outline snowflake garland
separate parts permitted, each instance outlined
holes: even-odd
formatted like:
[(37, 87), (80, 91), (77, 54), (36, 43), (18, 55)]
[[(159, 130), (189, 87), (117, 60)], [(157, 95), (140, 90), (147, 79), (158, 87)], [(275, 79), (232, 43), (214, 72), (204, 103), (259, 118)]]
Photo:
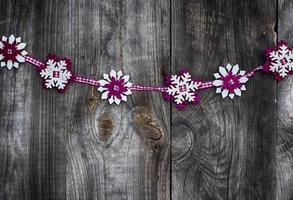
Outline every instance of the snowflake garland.
[(22, 43), (20, 37), (15, 38), (15, 37), (13, 34), (11, 34), (8, 39), (6, 36), (2, 36), (0, 43), (0, 62), (1, 67), (5, 67), (6, 66), (10, 71), (13, 67), (17, 68), (19, 67), (19, 63), (24, 63), (25, 61), (25, 57), (27, 54), (27, 52), (23, 49), (26, 47), (26, 43)]
[(279, 81), (284, 79), (288, 74), (293, 74), (293, 49), (288, 47), (286, 41), (280, 41), (275, 48), (267, 48), (265, 51), (266, 59), (266, 63), (263, 67), (264, 72), (270, 72), (274, 74), (275, 79)]
[(226, 68), (225, 68), (221, 66), (219, 68), (219, 73), (215, 73), (214, 76), (217, 79), (213, 81), (213, 84), (216, 88), (217, 86), (216, 93), (221, 93), (223, 99), (224, 98), (228, 96), (232, 99), (233, 99), (235, 95), (237, 96), (241, 96), (241, 91), (245, 91), (246, 89), (245, 85), (244, 85), (248, 80), (247, 76), (246, 78), (245, 76), (246, 72), (244, 71), (240, 71), (239, 73), (239, 69), (238, 65), (233, 66), (233, 67), (229, 64), (227, 64)]
[(198, 93), (199, 86), (201, 85), (201, 82), (196, 79), (190, 75), (190, 74), (187, 70), (183, 69), (176, 75), (166, 76), (165, 79), (165, 83), (167, 87), (167, 91), (163, 93), (164, 99), (170, 101), (172, 101), (176, 103), (176, 108), (180, 110), (186, 108), (187, 104), (190, 103), (198, 104), (200, 100)]
[(175, 75), (165, 76), (165, 86), (155, 86), (133, 85), (129, 81), (129, 75), (123, 75), (121, 71), (116, 72), (113, 70), (108, 74), (104, 74), (102, 80), (97, 80), (79, 76), (73, 74), (71, 60), (67, 58), (60, 58), (55, 55), (50, 54), (47, 59), (46, 64), (32, 57), (25, 51), (26, 43), (21, 42), (21, 37), (16, 38), (13, 34), (8, 37), (2, 36), (0, 40), (0, 67), (6, 67), (10, 70), (13, 68), (18, 68), (20, 63), (27, 62), (35, 66), (43, 80), (44, 87), (50, 89), (55, 88), (60, 92), (64, 92), (71, 81), (76, 83), (85, 84), (97, 87), (98, 91), (102, 92), (101, 99), (108, 99), (109, 103), (119, 105), (122, 101), (126, 101), (128, 95), (132, 94), (132, 91), (158, 91), (162, 92), (164, 99), (175, 103), (177, 109), (182, 110), (190, 103), (196, 104), (200, 102), (199, 91), (210, 88), (216, 87), (216, 93), (221, 93), (222, 98), (228, 97), (232, 99), (236, 96), (241, 96), (242, 92), (246, 90), (245, 84), (252, 75), (261, 70), (268, 73), (272, 73), (277, 81), (282, 80), (290, 74), (293, 74), (293, 48), (288, 47), (287, 42), (283, 41), (278, 42), (277, 46), (265, 49), (266, 63), (255, 68), (248, 72), (239, 69), (238, 65), (233, 66), (229, 64), (224, 67), (219, 66), (219, 72), (214, 74), (215, 80), (202, 81), (194, 77), (185, 69), (181, 70)]
[(46, 64), (44, 68), (40, 70), (40, 74), (41, 76), (44, 80), (44, 84), (47, 89), (56, 88), (60, 92), (64, 92), (66, 89), (67, 85), (72, 77), (73, 76), (71, 68), (71, 63), (70, 59), (66, 58), (60, 59), (55, 55), (49, 55), (47, 59)]
[(116, 72), (113, 70), (111, 70), (110, 74), (104, 74), (103, 76), (104, 80), (99, 80), (100, 88), (99, 86), (98, 91), (103, 92), (101, 96), (101, 99), (108, 99), (109, 103), (111, 104), (115, 103), (115, 104), (119, 105), (121, 101), (127, 101), (127, 95), (133, 94), (132, 93), (130, 89), (130, 88), (133, 84), (129, 82), (129, 76), (127, 75), (123, 75), (121, 71)]

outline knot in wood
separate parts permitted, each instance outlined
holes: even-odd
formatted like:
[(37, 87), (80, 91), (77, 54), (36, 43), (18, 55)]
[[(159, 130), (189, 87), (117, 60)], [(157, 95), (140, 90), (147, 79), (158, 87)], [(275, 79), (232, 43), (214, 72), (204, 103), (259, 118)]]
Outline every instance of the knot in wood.
[(100, 138), (102, 141), (106, 141), (112, 134), (114, 129), (115, 129), (115, 123), (112, 117), (108, 115), (102, 115), (99, 120), (98, 126), (100, 137)]
[(162, 142), (163, 134), (163, 130), (159, 122), (154, 115), (153, 115), (145, 108), (138, 108), (134, 111), (133, 118), (134, 122), (134, 126), (137, 131), (142, 138), (148, 143), (149, 143), (152, 149), (157, 152), (160, 148)]

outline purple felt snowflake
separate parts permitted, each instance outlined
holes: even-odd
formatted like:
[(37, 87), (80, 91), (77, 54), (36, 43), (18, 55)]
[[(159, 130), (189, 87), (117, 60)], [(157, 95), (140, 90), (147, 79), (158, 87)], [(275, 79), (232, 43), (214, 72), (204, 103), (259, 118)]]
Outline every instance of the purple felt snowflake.
[(115, 102), (118, 106), (120, 104), (121, 100), (123, 101), (127, 101), (127, 97), (125, 96), (132, 94), (130, 88), (133, 84), (129, 82), (129, 76), (127, 75), (123, 75), (121, 71), (118, 71), (117, 73), (113, 70), (111, 70), (110, 74), (104, 74), (103, 76), (104, 80), (99, 80), (100, 88), (99, 86), (98, 91), (103, 92), (101, 98), (102, 99), (108, 99), (109, 103), (112, 104)]
[(26, 45), (26, 43), (22, 43), (20, 37), (15, 38), (14, 35), (10, 35), (8, 39), (6, 36), (2, 36), (0, 43), (0, 55), (1, 67), (5, 67), (6, 66), (9, 70), (13, 68), (13, 67), (17, 68), (19, 67), (19, 63), (24, 63), (25, 61), (25, 55), (27, 55), (27, 53), (24, 49)]
[(224, 98), (228, 96), (232, 99), (233, 99), (235, 95), (240, 96), (241, 96), (241, 91), (245, 91), (246, 89), (245, 85), (244, 85), (248, 80), (248, 79), (245, 75), (246, 71), (240, 71), (239, 73), (239, 69), (238, 65), (233, 66), (233, 67), (229, 64), (227, 64), (226, 68), (220, 66), (219, 69), (219, 73), (215, 73), (214, 76), (217, 79), (213, 81), (213, 84), (216, 88), (217, 86), (216, 93), (220, 93), (222, 94), (222, 98)]
[(201, 81), (198, 80), (191, 76), (189, 72), (187, 70), (183, 69), (184, 70), (179, 71), (177, 75), (173, 75), (167, 76), (165, 78), (165, 84), (167, 87), (167, 91), (162, 93), (165, 100), (170, 101), (172, 101), (176, 103), (176, 108), (180, 110), (185, 109), (188, 104), (189, 103), (193, 103), (195, 104), (199, 103), (200, 99), (198, 92), (199, 86), (201, 85)]
[(265, 50), (266, 58), (266, 62), (264, 66), (263, 65), (263, 70), (266, 72), (270, 72), (274, 74), (275, 79), (279, 81), (284, 79), (288, 74), (293, 74), (293, 50), (287, 46), (287, 42), (285, 41), (280, 41), (275, 48), (268, 48)]

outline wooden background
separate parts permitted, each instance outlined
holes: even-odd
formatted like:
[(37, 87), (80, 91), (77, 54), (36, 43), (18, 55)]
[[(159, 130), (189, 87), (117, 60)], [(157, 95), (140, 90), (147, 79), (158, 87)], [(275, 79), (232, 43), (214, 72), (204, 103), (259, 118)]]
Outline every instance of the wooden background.
[[(158, 199), (199, 200), (254, 200), (267, 199), (288, 200), (293, 199), (293, 78), (289, 77), (277, 85), (269, 75), (259, 74), (247, 82), (247, 90), (242, 97), (234, 100), (223, 99), (212, 89), (201, 93), (202, 103), (198, 106), (190, 106), (184, 111), (179, 112), (167, 102), (163, 101), (160, 92), (136, 93), (120, 106), (109, 106), (107, 102), (102, 100), (94, 87), (72, 84), (66, 94), (62, 95), (55, 92), (42, 89), (40, 78), (29, 63), (16, 70), (9, 71), (1, 68), (0, 83), (0, 200), (71, 199), (115, 199), (152, 200)], [(286, 39), (293, 47), (293, 0), (97, 0), (78, 1), (74, 0), (0, 0), (0, 35), (14, 34), (23, 38), (28, 44), (27, 50), (37, 57), (44, 60), (49, 52), (73, 58), (75, 73), (99, 79), (103, 73), (116, 68), (131, 76), (131, 81), (135, 83), (161, 85), (164, 74), (175, 73), (182, 67), (186, 67), (203, 79), (210, 79), (220, 65), (239, 63), (240, 67), (247, 70), (264, 62), (264, 47), (275, 46), (277, 39)]]

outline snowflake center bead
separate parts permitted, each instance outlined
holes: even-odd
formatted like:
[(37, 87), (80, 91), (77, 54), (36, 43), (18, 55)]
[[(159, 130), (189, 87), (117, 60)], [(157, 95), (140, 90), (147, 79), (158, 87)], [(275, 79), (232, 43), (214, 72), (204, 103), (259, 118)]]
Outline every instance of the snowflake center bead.
[(59, 78), (60, 74), (60, 72), (58, 71), (53, 71), (53, 77), (55, 78)]
[(187, 90), (186, 86), (184, 85), (180, 86), (179, 87), (179, 91), (182, 92), (186, 92)]
[(116, 91), (119, 91), (120, 89), (121, 88), (117, 85), (114, 85), (113, 89)]
[(286, 58), (283, 58), (281, 61), (282, 65), (285, 65), (287, 62)]
[(231, 79), (227, 82), (229, 82), (229, 84), (233, 85), (235, 83), (233, 79)]
[(8, 49), (7, 52), (7, 54), (12, 55), (13, 53), (12, 49)]

